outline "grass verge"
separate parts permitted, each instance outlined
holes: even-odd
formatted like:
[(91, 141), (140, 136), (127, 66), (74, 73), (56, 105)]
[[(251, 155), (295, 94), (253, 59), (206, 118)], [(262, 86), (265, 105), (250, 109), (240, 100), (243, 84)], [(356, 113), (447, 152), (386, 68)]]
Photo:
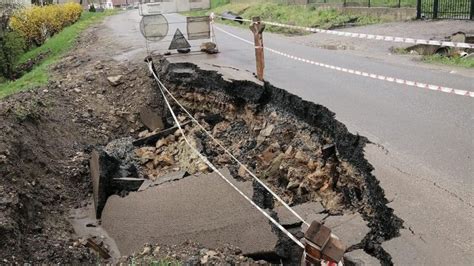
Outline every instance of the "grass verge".
[(432, 55), (428, 56), (425, 56), (421, 59), (425, 62), (439, 64), (448, 65), (466, 68), (474, 68), (474, 59), (472, 58), (462, 58), (458, 56), (455, 56), (449, 57), (438, 55)]
[[(253, 3), (236, 3), (222, 4), (223, 0), (215, 0), (211, 2), (211, 9), (198, 11), (186, 12), (185, 14), (189, 16), (196, 16), (209, 15), (212, 11), (216, 14), (221, 14), (226, 11), (231, 11), (241, 16), (247, 20), (255, 16), (259, 16), (264, 20), (278, 22), (286, 24), (310, 27), (329, 29), (347, 26), (364, 25), (384, 22), (379, 18), (362, 15), (355, 15), (345, 14), (335, 9), (319, 9), (313, 6), (291, 5), (286, 5), (282, 4), (265, 2)], [(267, 25), (266, 31), (288, 34), (302, 34), (303, 32), (297, 30)], [(217, 20), (225, 24), (240, 25), (236, 22)], [(248, 27), (244, 22), (243, 26)], [(217, 5), (218, 1), (222, 5)]]
[[(474, 58), (463, 58), (458, 55), (446, 56), (438, 54), (432, 55), (425, 55), (421, 56), (421, 61), (427, 63), (453, 66), (467, 68), (474, 68)], [(402, 55), (410, 55), (410, 49), (398, 47), (395, 48), (391, 48), (391, 52), (395, 54)]]
[(31, 71), (27, 73), (17, 80), (0, 83), (0, 98), (28, 89), (46, 84), (49, 79), (49, 67), (53, 64), (63, 55), (73, 47), (76, 40), (82, 31), (86, 29), (91, 25), (100, 21), (107, 16), (116, 13), (115, 11), (100, 12), (94, 13), (84, 11), (80, 19), (74, 24), (66, 28), (46, 41), (42, 46), (35, 48), (22, 55), (18, 61), (19, 64), (25, 62), (29, 59), (37, 56), (42, 53), (49, 52), (48, 57), (44, 60)]

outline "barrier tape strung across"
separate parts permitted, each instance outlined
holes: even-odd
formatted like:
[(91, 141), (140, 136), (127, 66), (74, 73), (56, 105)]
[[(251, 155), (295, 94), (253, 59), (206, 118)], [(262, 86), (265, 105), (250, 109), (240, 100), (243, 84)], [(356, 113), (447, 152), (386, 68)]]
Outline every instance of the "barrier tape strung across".
[(304, 245), (297, 239), (287, 230), (266, 212), (255, 203), (248, 197), (238, 188), (219, 171), (210, 161), (195, 148), (192, 145), (187, 138), (165, 94), (163, 89), (167, 90), (163, 83), (160, 81), (153, 69), (152, 62), (148, 62), (148, 66), (150, 71), (154, 77), (160, 87), (160, 91), (164, 99), (168, 109), (169, 109), (174, 120), (178, 128), (186, 143), (195, 154), (215, 172), (226, 182), (243, 197), (260, 212), (276, 226), (293, 241), (299, 246), (304, 249)]
[[(265, 21), (260, 21), (266, 24), (275, 26), (308, 31), (317, 33), (321, 33), (354, 38), (373, 40), (392, 42), (400, 43), (417, 44), (421, 44), (441, 46), (449, 47), (474, 49), (474, 44), (459, 42), (442, 41), (434, 40), (414, 39), (416, 38), (399, 37), (380, 35), (362, 33), (358, 33), (338, 31), (307, 27), (291, 25), (273, 22)], [(252, 22), (251, 20), (245, 19), (234, 19), (237, 21)], [(222, 16), (215, 16), (222, 19)]]
[[(350, 69), (326, 64), (302, 58), (285, 53), (279, 51), (271, 48), (265, 47), (265, 49), (271, 52), (294, 60), (299, 61), (317, 66), (326, 68), (347, 73), (360, 76), (384, 81), (394, 83), (431, 90), (436, 91), (470, 97), (474, 97), (474, 92), (465, 90), (455, 89), (447, 87), (419, 82), (402, 79), (381, 75)], [(216, 29), (230, 36), (254, 46), (254, 43), (228, 32), (223, 29), (219, 27), (215, 26)]]

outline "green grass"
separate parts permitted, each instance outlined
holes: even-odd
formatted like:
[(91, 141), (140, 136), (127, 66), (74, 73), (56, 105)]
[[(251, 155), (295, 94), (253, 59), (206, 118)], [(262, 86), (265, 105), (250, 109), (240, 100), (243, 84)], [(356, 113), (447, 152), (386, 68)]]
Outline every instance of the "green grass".
[(71, 49), (74, 45), (75, 41), (81, 32), (93, 24), (100, 21), (106, 16), (116, 13), (113, 11), (93, 13), (84, 11), (80, 19), (74, 24), (66, 28), (48, 40), (41, 46), (33, 49), (22, 55), (18, 61), (18, 64), (25, 62), (30, 58), (34, 58), (41, 53), (47, 52), (49, 51), (48, 57), (31, 71), (27, 73), (17, 80), (0, 83), (0, 98), (13, 94), (17, 92), (29, 89), (43, 85), (47, 83), (50, 77), (48, 73), (49, 71), (49, 67), (53, 64), (63, 55)]
[[(245, 19), (250, 19), (255, 16), (259, 16), (264, 20), (278, 22), (286, 24), (310, 27), (315, 27), (328, 29), (330, 28), (341, 27), (349, 23), (352, 25), (364, 25), (382, 22), (382, 20), (378, 18), (367, 16), (361, 16), (345, 14), (334, 9), (319, 9), (313, 6), (307, 7), (299, 5), (288, 5), (266, 2), (259, 3), (241, 3), (218, 5), (214, 9), (195, 11), (184, 13), (189, 16), (196, 16), (207, 15), (213, 12), (219, 15), (226, 11), (231, 11), (240, 15)], [(298, 34), (306, 33), (297, 30), (267, 25), (266, 31), (288, 34), (300, 33)], [(238, 26), (239, 24), (235, 22), (218, 20), (221, 23), (230, 24)], [(247, 28), (249, 26), (244, 23), (242, 26)]]
[(211, 0), (211, 8), (215, 8), (223, 5), (231, 3), (230, 2), (230, 0)]
[(448, 65), (466, 68), (474, 68), (474, 59), (470, 58), (462, 58), (458, 56), (449, 57), (438, 55), (432, 55), (428, 56), (425, 56), (421, 59), (425, 62), (439, 64)]
[[(370, 0), (370, 5), (373, 7), (398, 7), (399, 3), (399, 0)], [(369, 1), (367, 0), (347, 0), (348, 6), (358, 6), (367, 7)], [(416, 7), (417, 0), (401, 0), (400, 2), (400, 6), (403, 7)], [(310, 3), (342, 3), (345, 1), (343, 0), (310, 0)]]

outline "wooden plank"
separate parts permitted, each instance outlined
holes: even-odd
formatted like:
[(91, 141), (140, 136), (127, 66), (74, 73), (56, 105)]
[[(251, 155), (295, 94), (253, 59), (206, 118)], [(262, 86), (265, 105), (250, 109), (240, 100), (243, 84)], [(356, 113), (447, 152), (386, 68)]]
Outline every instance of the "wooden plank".
[(264, 60), (263, 36), (262, 34), (265, 28), (265, 24), (262, 23), (260, 17), (256, 17), (252, 18), (253, 22), (250, 27), (250, 30), (253, 32), (254, 36), (255, 51), (256, 61), (257, 78), (261, 81), (263, 81), (264, 77), (264, 69), (265, 65)]
[[(166, 129), (146, 137), (135, 140), (133, 143), (134, 146), (153, 145), (160, 139), (168, 136), (169, 135), (173, 134), (178, 128), (177, 126), (173, 126), (173, 127)], [(185, 122), (181, 123), (182, 128), (183, 127), (192, 122), (190, 120)]]
[(342, 241), (333, 237), (332, 237), (326, 245), (322, 251), (323, 257), (323, 259), (330, 261), (338, 262), (342, 259), (345, 252), (346, 248)]
[(86, 243), (85, 246), (86, 246), (93, 249), (94, 250), (99, 253), (99, 254), (102, 258), (107, 259), (111, 258), (110, 254), (109, 254), (107, 249), (106, 249), (102, 246), (98, 245), (93, 239), (89, 238), (88, 238)]
[(313, 221), (308, 229), (305, 234), (305, 238), (316, 245), (321, 248), (325, 247), (324, 246), (329, 240), (331, 236), (331, 230), (327, 227), (317, 221)]

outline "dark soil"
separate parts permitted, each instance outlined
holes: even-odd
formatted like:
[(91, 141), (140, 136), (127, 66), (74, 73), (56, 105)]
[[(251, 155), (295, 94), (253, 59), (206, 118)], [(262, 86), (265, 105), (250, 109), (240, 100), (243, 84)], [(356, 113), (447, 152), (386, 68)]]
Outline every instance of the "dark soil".
[[(90, 31), (79, 41), (77, 49), (54, 67), (52, 73), (53, 79), (47, 86), (1, 99), (0, 106), (0, 263), (75, 263), (93, 263), (97, 257), (85, 247), (78, 246), (67, 218), (71, 208), (83, 206), (90, 197), (92, 189), (88, 169), (88, 155), (94, 145), (104, 145), (113, 139), (125, 136), (135, 136), (142, 126), (137, 120), (139, 108), (151, 102), (158, 104), (154, 98), (155, 92), (150, 80), (142, 77), (146, 70), (145, 65), (121, 65), (116, 62), (89, 57), (86, 43), (92, 42), (95, 38), (94, 33)], [(120, 85), (112, 86), (106, 78), (112, 75), (123, 75)]]

